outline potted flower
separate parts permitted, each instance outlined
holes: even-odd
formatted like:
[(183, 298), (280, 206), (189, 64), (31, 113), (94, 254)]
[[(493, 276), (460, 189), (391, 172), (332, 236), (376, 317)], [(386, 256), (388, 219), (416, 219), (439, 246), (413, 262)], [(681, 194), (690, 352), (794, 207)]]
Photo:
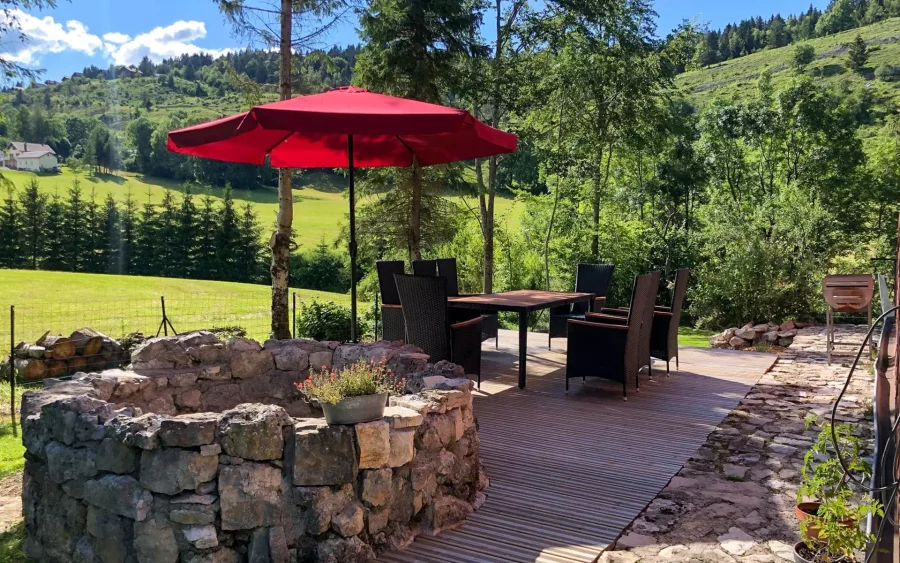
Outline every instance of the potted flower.
[(380, 419), (383, 415), (388, 395), (401, 393), (406, 383), (405, 378), (398, 378), (381, 362), (361, 360), (340, 371), (328, 370), (324, 365), (321, 370), (313, 370), (305, 381), (296, 384), (297, 388), (308, 401), (316, 401), (322, 407), (326, 421), (329, 425), (342, 424), (353, 424)]
[[(863, 521), (871, 514), (883, 514), (879, 503), (870, 497), (855, 493), (834, 449), (831, 423), (821, 425), (821, 430), (814, 444), (806, 454), (802, 471), (802, 484), (798, 491), (796, 513), (799, 520), (802, 540), (794, 546), (794, 558), (797, 563), (848, 563), (856, 561), (855, 554), (863, 550), (871, 538), (862, 528)], [(866, 482), (871, 474), (871, 466), (862, 456), (864, 443), (854, 432), (853, 426), (846, 424), (834, 425), (834, 430), (845, 464), (858, 481)], [(813, 421), (807, 420), (807, 428)]]

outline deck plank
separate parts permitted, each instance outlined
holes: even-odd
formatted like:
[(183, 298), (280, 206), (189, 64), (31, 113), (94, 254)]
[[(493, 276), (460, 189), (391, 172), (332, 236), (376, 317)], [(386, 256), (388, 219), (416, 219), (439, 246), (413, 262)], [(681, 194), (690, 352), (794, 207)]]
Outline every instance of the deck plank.
[(486, 504), (460, 528), (434, 536), (421, 536), (408, 548), (383, 554), (378, 560), (390, 563), (589, 563), (595, 560), (671, 479), (727, 413), (731, 411), (777, 358), (771, 354), (690, 348), (681, 348), (680, 369), (665, 377), (665, 363), (655, 362), (653, 382), (642, 373), (640, 394), (629, 391), (629, 401), (622, 401), (620, 385), (598, 380), (571, 381), (569, 394), (564, 393), (565, 339), (553, 340), (553, 351), (548, 351), (546, 334), (529, 334), (528, 385), (523, 391), (517, 388), (517, 332), (500, 330), (499, 351), (491, 340), (484, 345), (482, 387), (476, 394), (474, 410), (480, 424), (481, 454), (491, 483)]

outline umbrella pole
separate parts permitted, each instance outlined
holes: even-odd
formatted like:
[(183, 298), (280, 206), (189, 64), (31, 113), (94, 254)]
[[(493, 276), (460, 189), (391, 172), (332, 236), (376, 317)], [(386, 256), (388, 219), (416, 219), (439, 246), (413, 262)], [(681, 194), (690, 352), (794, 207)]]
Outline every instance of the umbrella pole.
[(348, 135), (348, 146), (349, 194), (349, 220), (350, 240), (349, 244), (350, 260), (351, 304), (351, 322), (350, 333), (352, 342), (357, 342), (357, 285), (356, 272), (357, 250), (355, 215), (354, 161), (353, 146), (353, 134)]

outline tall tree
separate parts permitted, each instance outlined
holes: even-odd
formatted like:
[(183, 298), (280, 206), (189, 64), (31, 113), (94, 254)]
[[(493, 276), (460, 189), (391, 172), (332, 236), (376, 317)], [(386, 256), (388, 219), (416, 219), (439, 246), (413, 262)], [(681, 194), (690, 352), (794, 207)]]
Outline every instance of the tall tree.
[(869, 50), (867, 44), (860, 34), (857, 34), (854, 40), (848, 47), (848, 57), (847, 66), (855, 72), (861, 71), (867, 63), (869, 58)]
[[(478, 25), (481, 19), (481, 5), (474, 0), (372, 0), (360, 15), (360, 32), (365, 43), (355, 66), (356, 81), (361, 85), (387, 94), (434, 103), (442, 103), (452, 87), (459, 86), (465, 69), (460, 63), (467, 58), (484, 54), (484, 49), (477, 37)], [(425, 207), (429, 201), (440, 207), (440, 189), (444, 181), (441, 177), (447, 167), (425, 171), (414, 161), (410, 168), (390, 172), (388, 181), (396, 187), (367, 208), (368, 219), (392, 219), (385, 211), (390, 208), (394, 214), (393, 219), (408, 220), (408, 229), (395, 223), (392, 230), (403, 235), (405, 240), (396, 241), (406, 246), (410, 260), (421, 259), (423, 244), (423, 225), (428, 221), (438, 221), (443, 214), (439, 209)]]
[(36, 180), (32, 178), (26, 185), (20, 197), (22, 213), (22, 254), (28, 268), (33, 269), (38, 269), (47, 251), (45, 224), (47, 220), (47, 196), (40, 189)]
[[(308, 46), (343, 16), (347, 3), (343, 0), (281, 0), (277, 11), (267, 0), (214, 0), (236, 31), (253, 39), (260, 40), (269, 47), (277, 46), (279, 51), (279, 96), (281, 100), (290, 99), (292, 94), (292, 50)], [(285, 339), (291, 336), (288, 301), (291, 240), (293, 215), (293, 201), (291, 181), (291, 170), (282, 168), (279, 172), (278, 190), (279, 204), (277, 218), (277, 227), (270, 240), (272, 255), (270, 270), (272, 285), (272, 334), (274, 338)]]
[(7, 268), (16, 268), (22, 263), (21, 246), (22, 232), (20, 207), (16, 197), (15, 190), (11, 187), (7, 187), (5, 197), (0, 204), (0, 267)]

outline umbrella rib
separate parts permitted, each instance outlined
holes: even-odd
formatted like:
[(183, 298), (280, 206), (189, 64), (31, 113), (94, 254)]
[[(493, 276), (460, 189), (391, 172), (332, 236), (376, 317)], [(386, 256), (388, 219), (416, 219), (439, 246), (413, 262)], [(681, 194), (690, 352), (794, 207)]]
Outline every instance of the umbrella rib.
[(416, 155), (412, 148), (398, 135), (395, 135), (395, 138), (415, 157)]
[(286, 135), (274, 143), (267, 149), (266, 148), (265, 154), (267, 155), (279, 145), (287, 140), (290, 136), (294, 134), (294, 131), (289, 131)]

